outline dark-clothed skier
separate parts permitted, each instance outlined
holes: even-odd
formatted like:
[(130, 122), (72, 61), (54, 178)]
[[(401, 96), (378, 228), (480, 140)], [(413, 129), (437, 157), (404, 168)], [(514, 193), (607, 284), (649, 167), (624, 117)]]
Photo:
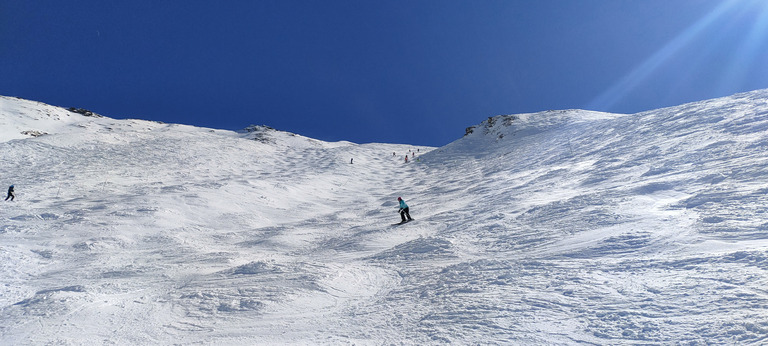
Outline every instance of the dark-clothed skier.
[(6, 201), (8, 201), (8, 199), (11, 199), (12, 202), (15, 198), (14, 189), (14, 185), (11, 185), (8, 190), (7, 196), (5, 200)]
[[(399, 205), (399, 211), (402, 220), (401, 223), (403, 223), (414, 220), (410, 217), (409, 211), (409, 207), (401, 197), (398, 197)], [(407, 215), (407, 220), (406, 218)]]

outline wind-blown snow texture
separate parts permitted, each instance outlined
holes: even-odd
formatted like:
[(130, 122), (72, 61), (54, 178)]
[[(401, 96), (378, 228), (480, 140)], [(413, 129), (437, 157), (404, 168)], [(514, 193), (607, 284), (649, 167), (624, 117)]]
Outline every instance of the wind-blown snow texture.
[[(327, 143), (258, 126), (241, 133), (179, 125), (82, 115), (40, 103), (10, 98), (0, 98), (0, 188), (16, 185), (17, 201), (0, 203), (0, 344), (412, 344), (454, 342), (464, 344), (649, 344), (768, 343), (768, 91), (764, 90), (626, 116), (573, 110), (488, 118), (464, 138), (439, 149), (389, 144)], [(409, 203), (415, 222), (396, 227), (398, 195)], [(402, 162), (408, 150), (417, 150), (417, 161)]]

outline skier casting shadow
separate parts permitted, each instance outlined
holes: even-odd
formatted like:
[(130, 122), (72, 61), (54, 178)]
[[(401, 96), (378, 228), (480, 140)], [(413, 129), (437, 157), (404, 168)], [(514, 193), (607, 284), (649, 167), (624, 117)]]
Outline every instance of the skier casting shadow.
[(11, 185), (8, 190), (8, 193), (6, 198), (5, 201), (8, 201), (8, 199), (11, 199), (11, 201), (14, 201), (15, 197), (14, 190), (14, 185)]
[(398, 197), (399, 205), (399, 212), (402, 220), (400, 224), (405, 223), (413, 220), (410, 215), (409, 212), (409, 207), (401, 197)]

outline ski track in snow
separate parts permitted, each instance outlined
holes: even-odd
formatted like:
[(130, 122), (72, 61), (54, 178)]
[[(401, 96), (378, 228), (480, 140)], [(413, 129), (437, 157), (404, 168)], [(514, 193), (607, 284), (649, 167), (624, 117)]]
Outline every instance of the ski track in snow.
[[(619, 115), (573, 110), (488, 118), (465, 137), (440, 149), (392, 144), (328, 143), (265, 128), (241, 133), (143, 121), (86, 117), (38, 102), (0, 98), (0, 183), (16, 185), (17, 201), (0, 203), (0, 320), (0, 344), (583, 344), (763, 344), (768, 342), (767, 286), (768, 254), (768, 154), (768, 90), (630, 115)], [(415, 221), (398, 227), (397, 196), (408, 201)], [(403, 163), (405, 151), (418, 148), (420, 161)], [(20, 133), (28, 129), (46, 133), (38, 138)]]

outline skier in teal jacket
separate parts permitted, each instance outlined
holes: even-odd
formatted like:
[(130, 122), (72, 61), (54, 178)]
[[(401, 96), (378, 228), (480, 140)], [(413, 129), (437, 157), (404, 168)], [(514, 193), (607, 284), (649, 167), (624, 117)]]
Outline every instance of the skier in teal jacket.
[[(399, 205), (399, 211), (402, 220), (401, 223), (403, 223), (414, 220), (410, 217), (409, 211), (409, 207), (401, 197), (398, 197)], [(407, 220), (406, 218), (407, 215)]]

